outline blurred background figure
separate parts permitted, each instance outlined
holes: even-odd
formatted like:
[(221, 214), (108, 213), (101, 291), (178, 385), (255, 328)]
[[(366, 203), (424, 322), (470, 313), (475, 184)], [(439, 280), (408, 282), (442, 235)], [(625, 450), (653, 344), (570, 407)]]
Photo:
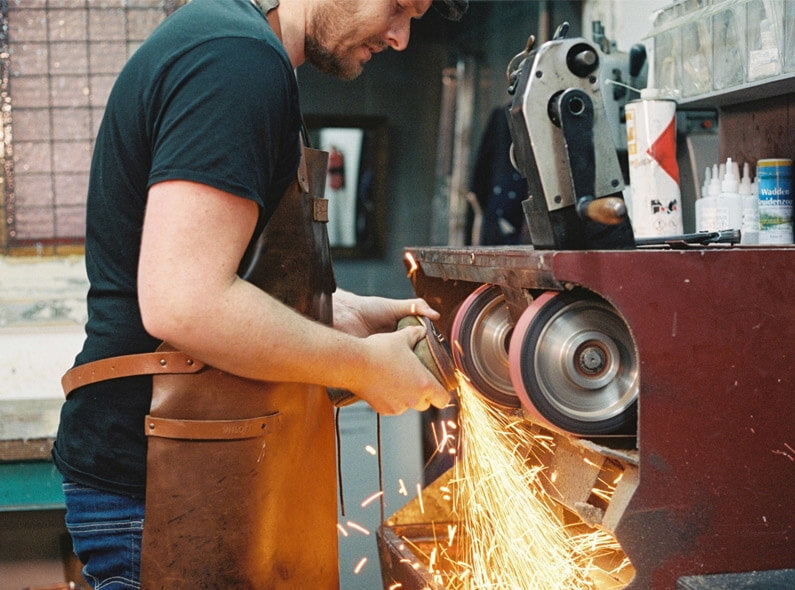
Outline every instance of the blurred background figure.
[(472, 231), (467, 232), (471, 237), (471, 245), (510, 245), (530, 242), (521, 202), (527, 198), (527, 182), (514, 168), (510, 160), (511, 137), (508, 125), (506, 106), (499, 106), (492, 111), (483, 133), (473, 171), (468, 198), (470, 205), (467, 222)]

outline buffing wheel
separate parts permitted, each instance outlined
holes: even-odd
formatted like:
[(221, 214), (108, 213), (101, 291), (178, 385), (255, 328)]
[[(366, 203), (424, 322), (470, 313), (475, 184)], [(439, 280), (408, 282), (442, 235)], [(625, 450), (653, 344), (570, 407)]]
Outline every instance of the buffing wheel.
[(628, 327), (616, 310), (601, 298), (584, 291), (571, 292), (544, 292), (523, 313), (514, 329), (509, 348), (509, 360), (511, 380), (523, 407), (542, 423), (558, 430), (580, 435), (633, 434), (636, 426), (639, 368), (637, 350)]
[(467, 377), (474, 388), (486, 400), (506, 408), (520, 408), (520, 402), (510, 378), (508, 352), (508, 346), (513, 326), (502, 290), (497, 286), (485, 284), (477, 289), (462, 303), (455, 317), (451, 332), (453, 358), (459, 370)]

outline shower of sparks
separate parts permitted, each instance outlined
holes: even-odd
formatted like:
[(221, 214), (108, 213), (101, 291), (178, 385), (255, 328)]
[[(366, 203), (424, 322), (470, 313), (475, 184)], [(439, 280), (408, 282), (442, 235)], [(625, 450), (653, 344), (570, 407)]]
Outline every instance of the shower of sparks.
[[(608, 533), (600, 531), (574, 535), (561, 521), (553, 501), (543, 490), (539, 477), (544, 467), (534, 460), (532, 444), (548, 449), (553, 440), (529, 433), (527, 424), (503, 413), (480, 398), (462, 378), (459, 390), (460, 408), (461, 449), (453, 481), (455, 510), (462, 516), (455, 572), (446, 574), (447, 587), (463, 590), (585, 590), (595, 587), (590, 574), (595, 559), (621, 549)], [(450, 546), (456, 531), (448, 530)], [(631, 565), (626, 559), (615, 571)], [(436, 543), (445, 552), (444, 544)]]

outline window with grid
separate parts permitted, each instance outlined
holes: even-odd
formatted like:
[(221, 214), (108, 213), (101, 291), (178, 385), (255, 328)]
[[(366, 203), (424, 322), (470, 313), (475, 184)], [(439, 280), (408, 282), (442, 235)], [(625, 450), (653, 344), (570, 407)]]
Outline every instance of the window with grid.
[(2, 106), (2, 154), (1, 203), (4, 223), (0, 228), (0, 245), (5, 253), (18, 252), (56, 253), (79, 249), (84, 239), (86, 190), (94, 139), (112, 83), (128, 58), (156, 26), (184, 0), (0, 0), (3, 26), (0, 30), (0, 54)]

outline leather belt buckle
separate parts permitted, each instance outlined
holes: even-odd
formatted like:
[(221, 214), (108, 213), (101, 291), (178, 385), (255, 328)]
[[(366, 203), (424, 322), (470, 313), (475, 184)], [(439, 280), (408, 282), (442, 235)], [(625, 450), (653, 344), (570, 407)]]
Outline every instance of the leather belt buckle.
[(320, 222), (328, 222), (328, 199), (320, 198), (313, 198), (313, 220)]

